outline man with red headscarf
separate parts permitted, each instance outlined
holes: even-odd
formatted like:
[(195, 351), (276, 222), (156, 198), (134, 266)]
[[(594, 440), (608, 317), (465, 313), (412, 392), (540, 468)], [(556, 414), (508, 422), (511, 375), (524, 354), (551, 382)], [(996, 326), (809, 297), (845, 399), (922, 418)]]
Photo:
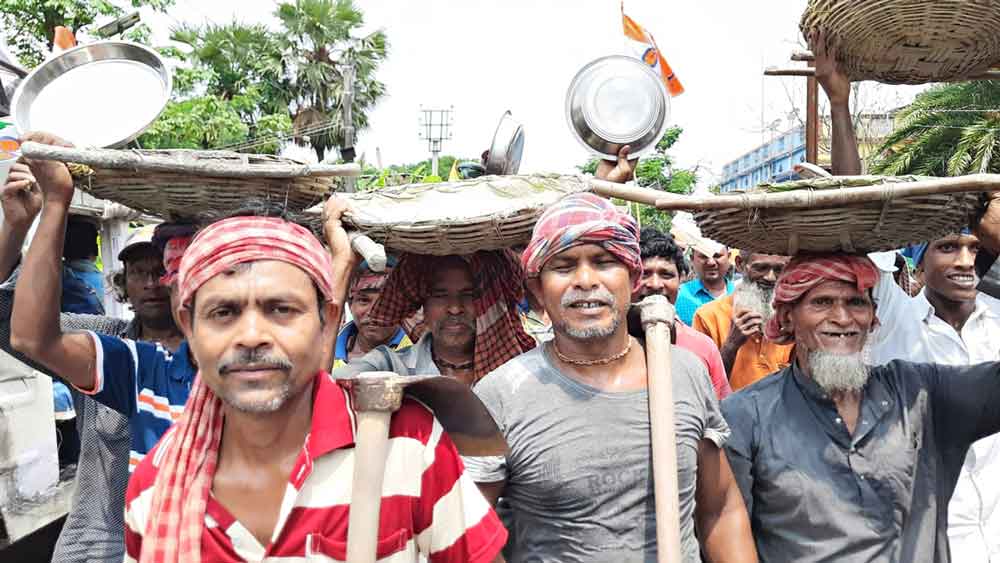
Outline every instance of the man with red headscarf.
[[(517, 357), (484, 378), (475, 389), (508, 441), (509, 453), (503, 457), (466, 457), (468, 469), (492, 503), (502, 496), (510, 507), (513, 523), (510, 561), (605, 562), (654, 560), (657, 552), (652, 482), (646, 364), (642, 341), (629, 335), (626, 315), (642, 271), (636, 222), (605, 199), (588, 193), (570, 195), (544, 212), (522, 257), (530, 289), (552, 320), (555, 338)], [(673, 346), (671, 356), (678, 464), (681, 551), (685, 562), (701, 561), (701, 551), (716, 562), (756, 561), (747, 517), (721, 447), (728, 433), (705, 364), (690, 351)]]
[[(326, 227), (333, 257), (307, 229), (276, 217), (242, 216), (216, 222), (200, 232), (181, 256), (174, 293), (186, 342), (172, 355), (157, 345), (92, 333), (61, 332), (47, 309), (40, 324), (49, 344), (44, 364), (62, 373), (79, 389), (129, 414), (134, 447), (152, 445), (174, 420), (173, 431), (136, 466), (126, 497), (125, 560), (146, 562), (257, 561), (273, 557), (323, 557), (343, 560), (351, 484), (340, 471), (352, 472), (354, 431), (347, 392), (322, 370), (328, 364), (351, 263), (349, 242), (339, 220), (343, 207), (335, 200), (328, 208)], [(464, 470), (454, 446), (428, 408), (407, 399), (391, 421), (386, 483), (377, 548), (379, 560), (416, 561), (419, 555), (434, 561), (493, 561), (507, 534)], [(31, 163), (45, 199), (37, 238), (26, 258), (25, 270), (43, 270), (49, 246), (60, 239), (73, 188), (67, 168), (60, 163)], [(24, 331), (25, 303), (20, 291), (15, 298), (15, 323)]]
[(871, 292), (880, 274), (868, 257), (834, 254), (795, 257), (779, 277), (774, 296), (775, 313), (765, 328), (767, 337), (775, 342), (794, 344), (791, 366), (728, 397), (721, 406), (733, 433), (725, 448), (749, 512), (761, 561), (950, 561), (945, 512), (970, 443), (1000, 429), (1000, 363), (955, 367), (897, 361), (878, 367), (867, 366), (867, 344), (879, 325)]

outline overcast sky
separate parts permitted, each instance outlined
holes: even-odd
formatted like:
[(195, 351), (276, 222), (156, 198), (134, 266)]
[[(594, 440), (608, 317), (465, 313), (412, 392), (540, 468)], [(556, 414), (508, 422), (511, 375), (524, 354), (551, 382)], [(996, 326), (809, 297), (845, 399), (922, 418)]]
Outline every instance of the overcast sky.
[[(444, 153), (473, 158), (487, 148), (501, 114), (509, 108), (524, 125), (527, 138), (521, 171), (571, 171), (589, 157), (567, 128), (564, 112), (564, 95), (573, 76), (586, 63), (601, 56), (624, 52), (619, 0), (357, 0), (365, 16), (365, 30), (384, 28), (390, 43), (389, 57), (377, 73), (389, 92), (371, 114), (371, 127), (359, 134), (358, 150), (374, 163), (376, 146), (381, 150), (383, 165), (411, 162), (428, 157), (426, 143), (417, 137), (418, 106), (455, 107), (454, 139), (445, 143)], [(762, 142), (761, 124), (787, 118), (791, 97), (804, 93), (804, 78), (763, 78), (762, 68), (773, 65), (789, 66), (788, 56), (800, 41), (798, 22), (807, 0), (772, 0), (753, 2), (730, 0), (626, 0), (625, 12), (655, 35), (660, 48), (688, 91), (672, 101), (671, 121), (685, 129), (674, 151), (681, 165), (703, 165), (702, 183), (713, 182), (724, 164)], [(168, 16), (150, 20), (159, 29), (177, 21), (224, 23), (236, 17), (245, 22), (272, 22), (275, 3), (269, 0), (179, 0)]]

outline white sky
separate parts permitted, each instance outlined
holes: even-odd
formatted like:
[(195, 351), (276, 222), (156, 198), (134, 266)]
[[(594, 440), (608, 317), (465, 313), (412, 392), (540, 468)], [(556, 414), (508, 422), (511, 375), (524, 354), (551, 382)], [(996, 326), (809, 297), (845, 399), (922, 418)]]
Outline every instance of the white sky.
[[(428, 157), (426, 142), (417, 138), (418, 106), (455, 106), (454, 138), (445, 144), (444, 153), (474, 158), (487, 148), (501, 114), (509, 108), (524, 125), (527, 138), (521, 171), (571, 171), (589, 157), (567, 128), (564, 113), (564, 95), (573, 76), (587, 61), (624, 51), (618, 0), (356, 0), (366, 17), (366, 30), (384, 28), (390, 41), (389, 59), (380, 67), (379, 78), (386, 84), (388, 95), (371, 114), (371, 127), (358, 135), (359, 153), (372, 163), (379, 146), (384, 165), (412, 162)], [(716, 181), (723, 165), (762, 142), (761, 124), (784, 118), (790, 109), (788, 91), (804, 92), (803, 78), (763, 78), (762, 69), (770, 65), (791, 66), (788, 56), (800, 40), (797, 24), (807, 0), (771, 0), (752, 2), (733, 0), (627, 0), (626, 13), (654, 34), (661, 49), (687, 90), (672, 101), (672, 121), (685, 129), (673, 152), (682, 166), (703, 165), (702, 184)], [(272, 22), (275, 3), (269, 0), (179, 0), (167, 17), (146, 17), (155, 28), (167, 27), (172, 21), (225, 23), (236, 17), (245, 22)]]

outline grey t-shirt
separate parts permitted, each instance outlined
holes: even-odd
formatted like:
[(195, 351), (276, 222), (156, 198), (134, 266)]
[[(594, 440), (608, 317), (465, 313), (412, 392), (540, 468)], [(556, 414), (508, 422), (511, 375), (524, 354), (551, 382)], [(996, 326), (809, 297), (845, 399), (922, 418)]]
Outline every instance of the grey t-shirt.
[[(523, 354), (486, 376), (474, 389), (496, 420), (510, 447), (507, 457), (465, 458), (468, 472), (477, 483), (508, 481), (503, 495), (513, 511), (513, 546), (511, 562), (654, 562), (656, 553), (655, 520), (647, 391), (608, 393), (585, 385), (562, 374), (552, 362), (548, 343)], [(671, 346), (671, 356), (679, 480), (682, 551), (685, 562), (700, 562), (699, 546), (694, 534), (695, 494), (699, 441), (707, 438), (721, 448), (729, 433), (703, 362), (687, 350)]]

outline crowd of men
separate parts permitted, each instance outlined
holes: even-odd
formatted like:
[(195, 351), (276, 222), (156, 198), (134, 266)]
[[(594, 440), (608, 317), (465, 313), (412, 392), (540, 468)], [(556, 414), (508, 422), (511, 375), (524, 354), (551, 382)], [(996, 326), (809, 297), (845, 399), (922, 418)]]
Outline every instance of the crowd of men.
[[(136, 314), (132, 321), (62, 312), (64, 250), (73, 183), (64, 163), (31, 160), (16, 168), (2, 190), (0, 347), (75, 389), (81, 445), (75, 503), (57, 547), (55, 561), (180, 561), (345, 560), (356, 430), (350, 396), (337, 379), (374, 371), (453, 377), (468, 385), (492, 417), (509, 446), (505, 456), (463, 455), (427, 405), (410, 399), (392, 416), (376, 550), (378, 561), (634, 562), (655, 560), (657, 546), (644, 336), (628, 323), (633, 302), (660, 294), (676, 305), (670, 360), (675, 416), (681, 551), (684, 561), (986, 561), (1000, 557), (1000, 439), (1000, 302), (978, 290), (1000, 284), (1000, 203), (992, 197), (981, 222), (909, 249), (922, 291), (911, 292), (908, 265), (895, 253), (782, 256), (709, 244), (682, 249), (668, 233), (640, 229), (632, 217), (596, 194), (571, 194), (544, 212), (526, 248), (451, 256), (398, 255), (384, 273), (357, 262), (340, 219), (348, 204), (332, 197), (324, 208), (322, 241), (281, 210), (260, 201), (209, 225), (167, 223), (135, 233), (118, 257), (123, 264), (114, 287)], [(817, 76), (830, 98), (834, 129), (834, 173), (856, 173), (860, 166), (847, 108), (850, 84), (822, 52), (817, 53)], [(632, 167), (625, 150), (619, 162), (602, 165), (601, 176), (621, 180)], [(36, 215), (37, 231), (24, 257), (20, 248)], [(32, 132), (30, 140), (61, 145), (55, 137)]]

